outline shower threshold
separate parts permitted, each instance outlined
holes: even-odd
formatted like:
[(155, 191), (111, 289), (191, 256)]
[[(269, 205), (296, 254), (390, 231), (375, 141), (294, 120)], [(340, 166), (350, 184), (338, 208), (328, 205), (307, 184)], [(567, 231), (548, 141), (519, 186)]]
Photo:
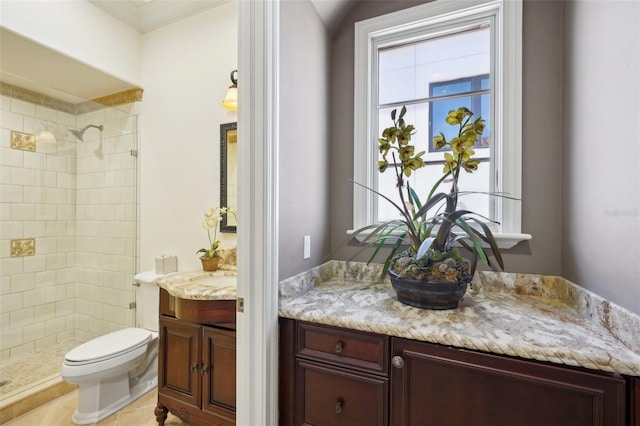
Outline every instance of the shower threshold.
[(67, 352), (84, 341), (77, 338), (69, 338), (50, 346), (22, 355), (18, 359), (0, 363), (0, 381), (6, 381), (4, 385), (0, 387), (0, 425), (46, 403), (78, 387), (63, 381), (59, 374), (60, 367)]

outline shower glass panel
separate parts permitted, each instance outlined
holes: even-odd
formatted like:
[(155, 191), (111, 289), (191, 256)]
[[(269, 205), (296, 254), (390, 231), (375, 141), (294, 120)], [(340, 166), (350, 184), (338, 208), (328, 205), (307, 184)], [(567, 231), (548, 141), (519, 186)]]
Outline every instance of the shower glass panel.
[[(24, 89), (35, 85), (12, 75), (11, 80), (1, 82), (0, 141), (1, 192), (0, 207), (0, 400), (14, 397), (34, 386), (58, 376), (64, 353), (84, 341), (115, 330), (135, 325), (133, 277), (137, 267), (137, 237), (139, 114), (140, 101), (111, 107), (84, 100), (68, 102), (69, 96), (48, 88), (42, 93)], [(71, 132), (88, 126), (81, 140)], [(47, 132), (56, 139), (41, 138), (41, 132)]]

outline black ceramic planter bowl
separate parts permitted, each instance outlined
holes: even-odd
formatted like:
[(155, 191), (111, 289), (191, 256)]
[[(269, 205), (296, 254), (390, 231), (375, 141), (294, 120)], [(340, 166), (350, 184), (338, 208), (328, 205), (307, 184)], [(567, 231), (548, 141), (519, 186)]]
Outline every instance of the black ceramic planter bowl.
[(400, 302), (412, 306), (425, 309), (442, 310), (457, 308), (460, 301), (466, 292), (468, 283), (465, 281), (454, 282), (438, 280), (430, 280), (428, 281), (408, 278), (400, 276), (389, 269), (388, 272), (392, 285)]

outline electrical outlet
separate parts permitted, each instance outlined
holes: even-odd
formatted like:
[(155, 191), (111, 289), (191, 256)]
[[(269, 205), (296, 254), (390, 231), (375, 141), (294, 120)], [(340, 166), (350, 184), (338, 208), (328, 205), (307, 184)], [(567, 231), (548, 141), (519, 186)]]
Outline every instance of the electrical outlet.
[(309, 259), (310, 257), (310, 236), (306, 235), (308, 236), (304, 236), (303, 253), (303, 259)]

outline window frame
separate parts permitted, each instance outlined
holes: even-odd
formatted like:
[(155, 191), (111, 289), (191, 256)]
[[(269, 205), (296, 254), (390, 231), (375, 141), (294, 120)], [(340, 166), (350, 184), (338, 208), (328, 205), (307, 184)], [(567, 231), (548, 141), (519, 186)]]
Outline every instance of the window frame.
[[(400, 38), (416, 37), (428, 27), (430, 32), (441, 29), (443, 33), (450, 31), (452, 25), (472, 24), (480, 19), (492, 18), (493, 33), (491, 86), (494, 91), (492, 118), (501, 117), (500, 125), (494, 125), (493, 141), (509, 141), (496, 143), (492, 153), (495, 164), (494, 186), (497, 190), (514, 198), (521, 199), (522, 176), (522, 0), (501, 0), (461, 2), (454, 0), (437, 0), (432, 2), (355, 23), (354, 71), (354, 181), (372, 188), (377, 187), (376, 144), (371, 141), (377, 141), (377, 83), (373, 81), (374, 71), (377, 67), (377, 50)], [(500, 226), (495, 235), (500, 248), (510, 248), (520, 241), (530, 239), (531, 235), (521, 233), (521, 202), (498, 199), (496, 205), (496, 219), (500, 221)], [(353, 184), (353, 228), (357, 229), (374, 223), (378, 200), (374, 192)]]

